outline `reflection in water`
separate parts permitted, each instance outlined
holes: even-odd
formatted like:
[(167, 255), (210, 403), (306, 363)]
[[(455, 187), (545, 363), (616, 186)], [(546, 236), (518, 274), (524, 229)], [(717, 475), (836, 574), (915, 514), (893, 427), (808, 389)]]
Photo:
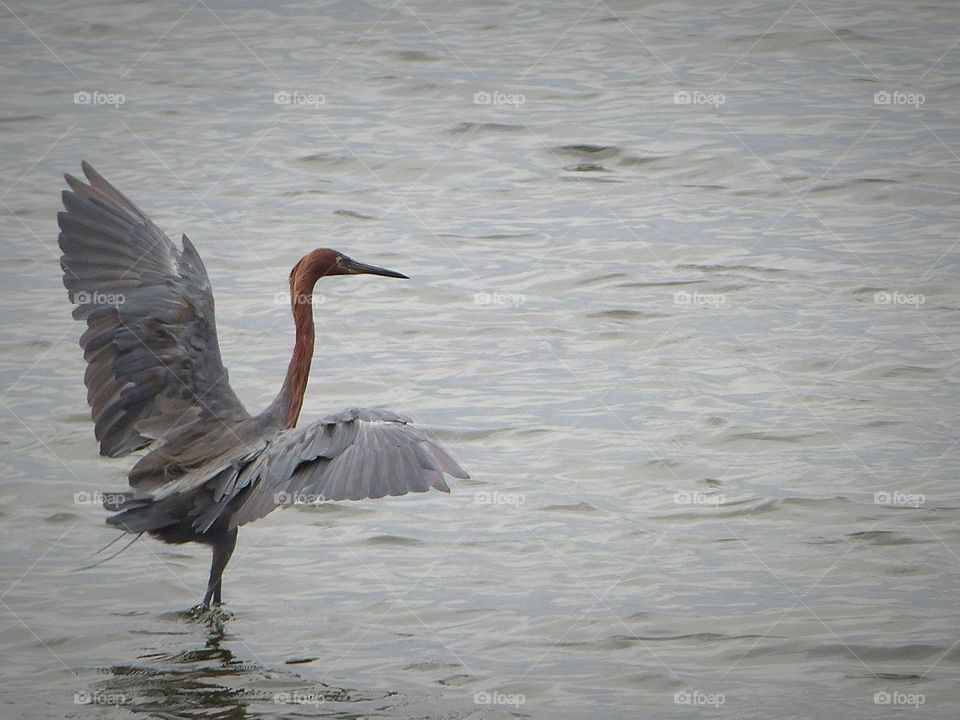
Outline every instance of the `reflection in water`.
[[(317, 683), (308, 683), (289, 670), (269, 669), (236, 655), (234, 647), (249, 657), (250, 651), (240, 639), (227, 633), (232, 616), (220, 609), (200, 614), (190, 611), (169, 618), (183, 622), (186, 628), (202, 629), (205, 636), (202, 647), (187, 647), (174, 652), (149, 653), (139, 656), (140, 663), (115, 665), (104, 669), (111, 677), (91, 686), (88, 691), (91, 699), (101, 705), (115, 704), (133, 713), (143, 713), (162, 718), (213, 718), (227, 720), (268, 717), (302, 716), (306, 709), (310, 715), (334, 715), (340, 719), (367, 716), (367, 703), (392, 697), (396, 693), (374, 694)], [(179, 631), (164, 633), (170, 637), (181, 637), (189, 632)], [(349, 709), (357, 703), (363, 704), (359, 710)]]

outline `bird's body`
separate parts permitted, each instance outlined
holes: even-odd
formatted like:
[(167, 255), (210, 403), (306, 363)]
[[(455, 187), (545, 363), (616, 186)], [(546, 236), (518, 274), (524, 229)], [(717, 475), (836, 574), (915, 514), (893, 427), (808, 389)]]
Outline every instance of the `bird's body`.
[(210, 283), (200, 256), (184, 234), (181, 250), (131, 202), (84, 162), (87, 183), (66, 175), (71, 190), (63, 192), (65, 211), (58, 214), (64, 286), (77, 306), (72, 315), (88, 324), (80, 340), (88, 364), (85, 379), (101, 454), (115, 457), (150, 448), (129, 473), (131, 492), (110, 495), (111, 524), (131, 533), (146, 533), (169, 543), (200, 542), (213, 547), (213, 562), (203, 606), (221, 602), (221, 578), (236, 541), (238, 527), (294, 502), (372, 498), (438, 489), (449, 492), (443, 473), (464, 478), (468, 475), (445, 451), (425, 437), (406, 417), (384, 410), (351, 409), (297, 428), (314, 348), (312, 289), (320, 278), (331, 275), (370, 274), (404, 278), (399, 273), (359, 263), (331, 249), (317, 249), (303, 257), (290, 273), (291, 304), (296, 330), (295, 347), (284, 382), (275, 400), (259, 415), (250, 415), (231, 388), (219, 351)]

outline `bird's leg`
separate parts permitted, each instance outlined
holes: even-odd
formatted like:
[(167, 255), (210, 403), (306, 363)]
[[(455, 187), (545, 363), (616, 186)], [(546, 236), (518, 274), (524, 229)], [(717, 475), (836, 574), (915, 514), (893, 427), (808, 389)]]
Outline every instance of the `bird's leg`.
[(222, 575), (231, 557), (235, 547), (238, 529), (234, 529), (224, 535), (220, 541), (212, 545), (212, 563), (206, 593), (201, 604), (201, 608), (208, 608), (213, 604), (220, 604), (222, 600)]

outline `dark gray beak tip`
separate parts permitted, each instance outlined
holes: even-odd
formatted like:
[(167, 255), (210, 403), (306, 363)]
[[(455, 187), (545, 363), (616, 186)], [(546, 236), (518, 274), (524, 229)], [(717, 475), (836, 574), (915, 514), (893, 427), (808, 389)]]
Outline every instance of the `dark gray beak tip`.
[(409, 277), (404, 274), (388, 269), (369, 266), (370, 268), (363, 271), (364, 274), (371, 274), (386, 277), (405, 279), (409, 279)]
[(409, 279), (409, 277), (401, 273), (388, 269), (356, 261), (351, 259), (348, 266), (354, 274), (368, 274), (403, 279)]

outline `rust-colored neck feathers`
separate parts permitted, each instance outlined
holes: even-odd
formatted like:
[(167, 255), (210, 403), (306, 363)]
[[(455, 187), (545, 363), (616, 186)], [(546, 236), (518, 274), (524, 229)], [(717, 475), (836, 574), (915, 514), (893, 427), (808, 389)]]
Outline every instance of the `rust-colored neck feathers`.
[(285, 428), (292, 428), (296, 426), (302, 406), (304, 395), (307, 385), (314, 351), (315, 331), (313, 316), (313, 290), (316, 283), (320, 278), (329, 273), (336, 260), (336, 252), (325, 250), (317, 250), (305, 256), (293, 269), (290, 276), (290, 285), (291, 307), (294, 319), (296, 335), (293, 355), (289, 364), (282, 391), (286, 407)]

